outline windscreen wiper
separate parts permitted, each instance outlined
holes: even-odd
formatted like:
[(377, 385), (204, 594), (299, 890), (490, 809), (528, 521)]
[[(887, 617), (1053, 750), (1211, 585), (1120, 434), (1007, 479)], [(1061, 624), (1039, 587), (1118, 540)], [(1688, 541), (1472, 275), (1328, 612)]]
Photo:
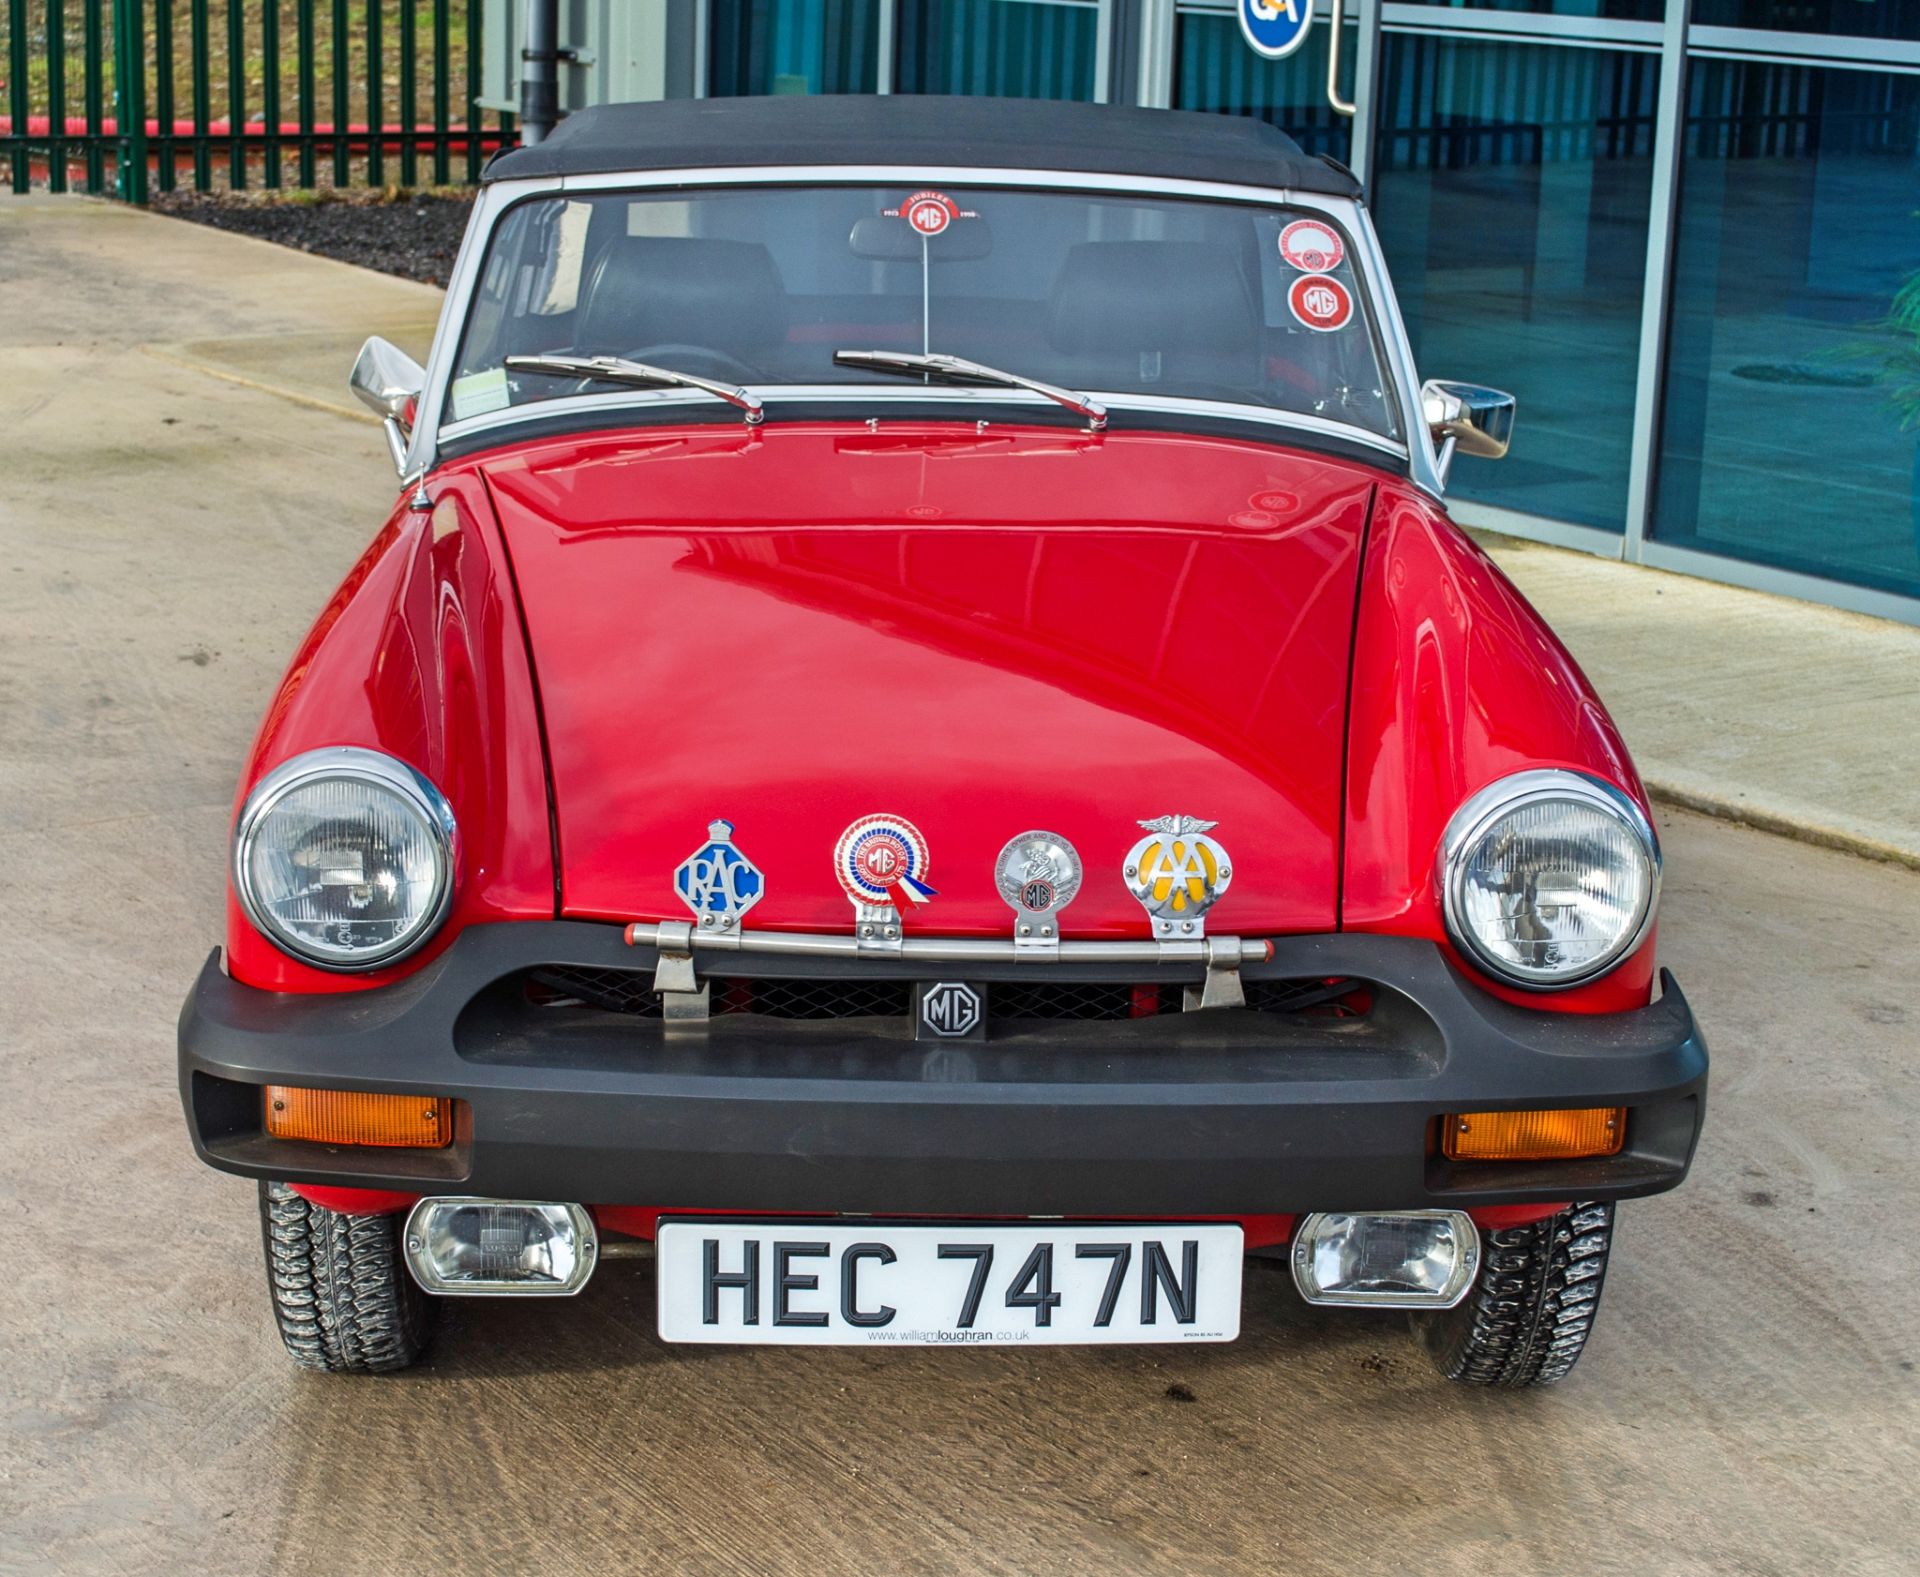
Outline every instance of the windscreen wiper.
[(507, 370), (604, 381), (638, 387), (666, 387), (685, 388), (703, 391), (740, 409), (747, 426), (758, 426), (764, 419), (764, 405), (745, 389), (690, 374), (610, 355), (582, 356), (554, 353), (532, 355), (510, 355), (503, 359)]
[(1106, 407), (1086, 395), (952, 355), (933, 353), (909, 353), (873, 350), (837, 350), (833, 356), (834, 364), (908, 376), (916, 375), (1027, 390), (1041, 395), (1086, 418), (1090, 431), (1099, 432), (1108, 424)]

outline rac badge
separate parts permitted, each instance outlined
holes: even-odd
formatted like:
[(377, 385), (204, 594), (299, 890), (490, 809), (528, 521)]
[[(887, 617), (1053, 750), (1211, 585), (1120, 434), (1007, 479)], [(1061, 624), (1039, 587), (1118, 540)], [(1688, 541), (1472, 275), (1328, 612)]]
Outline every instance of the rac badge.
[(1013, 838), (1001, 849), (995, 864), (995, 881), (1001, 897), (1015, 912), (1015, 946), (1053, 948), (1058, 942), (1058, 912), (1074, 899), (1082, 885), (1083, 867), (1077, 851), (1063, 836), (1045, 831), (1028, 831)]
[(1126, 854), (1125, 876), (1129, 889), (1149, 914), (1156, 939), (1197, 939), (1204, 934), (1204, 915), (1227, 890), (1232, 874), (1229, 855), (1219, 842), (1206, 835), (1217, 823), (1183, 815), (1167, 815), (1137, 823), (1149, 833)]
[(718, 818), (708, 826), (709, 841), (680, 864), (674, 872), (674, 889), (697, 917), (700, 928), (721, 931), (734, 929), (748, 910), (764, 895), (764, 876), (732, 840), (734, 824)]

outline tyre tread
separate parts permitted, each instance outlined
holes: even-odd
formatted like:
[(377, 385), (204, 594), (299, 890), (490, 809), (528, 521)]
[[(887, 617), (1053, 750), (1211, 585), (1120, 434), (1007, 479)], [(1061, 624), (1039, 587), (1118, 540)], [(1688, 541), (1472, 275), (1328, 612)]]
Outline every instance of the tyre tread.
[(297, 1366), (320, 1372), (388, 1373), (411, 1365), (425, 1348), (434, 1309), (401, 1262), (396, 1222), (389, 1216), (347, 1214), (312, 1204), (284, 1183), (268, 1181), (260, 1185), (260, 1204), (270, 1300), (282, 1340)]
[(1415, 1315), (1414, 1328), (1442, 1375), (1459, 1383), (1520, 1388), (1551, 1385), (1566, 1377), (1581, 1355), (1596, 1316), (1612, 1240), (1614, 1206), (1609, 1202), (1581, 1202), (1539, 1222), (1484, 1233), (1482, 1272), (1467, 1299), (1453, 1310)]

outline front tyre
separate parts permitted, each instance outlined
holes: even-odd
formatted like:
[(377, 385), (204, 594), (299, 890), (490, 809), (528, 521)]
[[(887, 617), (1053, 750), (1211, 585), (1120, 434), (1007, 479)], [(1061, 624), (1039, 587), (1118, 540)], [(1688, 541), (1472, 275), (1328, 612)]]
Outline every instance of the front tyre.
[(412, 1365), (426, 1345), (437, 1308), (406, 1272), (400, 1245), (400, 1215), (351, 1215), (312, 1204), (282, 1182), (262, 1181), (259, 1195), (270, 1299), (283, 1342), (298, 1366), (322, 1372), (392, 1372)]
[(1566, 1376), (1580, 1356), (1596, 1315), (1611, 1244), (1615, 1207), (1609, 1202), (1588, 1202), (1525, 1226), (1491, 1230), (1483, 1234), (1482, 1268), (1472, 1292), (1454, 1309), (1412, 1315), (1413, 1330), (1440, 1372), (1450, 1380), (1473, 1385), (1523, 1387), (1551, 1385)]

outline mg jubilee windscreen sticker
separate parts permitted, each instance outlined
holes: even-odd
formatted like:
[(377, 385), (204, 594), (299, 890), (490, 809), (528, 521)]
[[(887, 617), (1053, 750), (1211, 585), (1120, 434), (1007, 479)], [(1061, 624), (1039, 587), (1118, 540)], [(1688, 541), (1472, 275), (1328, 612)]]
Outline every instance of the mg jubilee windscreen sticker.
[(1344, 245), (1338, 233), (1329, 225), (1317, 220), (1299, 220), (1288, 224), (1280, 232), (1278, 245), (1283, 259), (1294, 268), (1305, 273), (1325, 273), (1339, 266), (1344, 257)]
[(1304, 44), (1309, 34), (1312, 17), (1312, 0), (1239, 0), (1238, 11), (1241, 30), (1248, 46), (1267, 59), (1280, 59), (1292, 54)]
[(963, 210), (946, 194), (932, 190), (924, 190), (909, 197), (897, 208), (884, 211), (884, 217), (903, 217), (912, 228), (924, 237), (936, 236), (945, 231), (955, 220), (978, 218), (977, 211)]
[(1313, 273), (1296, 279), (1288, 290), (1287, 299), (1292, 314), (1302, 325), (1317, 332), (1331, 332), (1344, 328), (1351, 319), (1353, 310), (1352, 297), (1346, 286), (1330, 276)]
[(871, 815), (857, 820), (842, 833), (835, 850), (835, 872), (842, 886), (855, 906), (893, 906), (896, 888), (904, 891), (913, 904), (923, 903), (938, 894), (925, 880), (930, 862), (925, 838), (912, 823), (893, 815)]

